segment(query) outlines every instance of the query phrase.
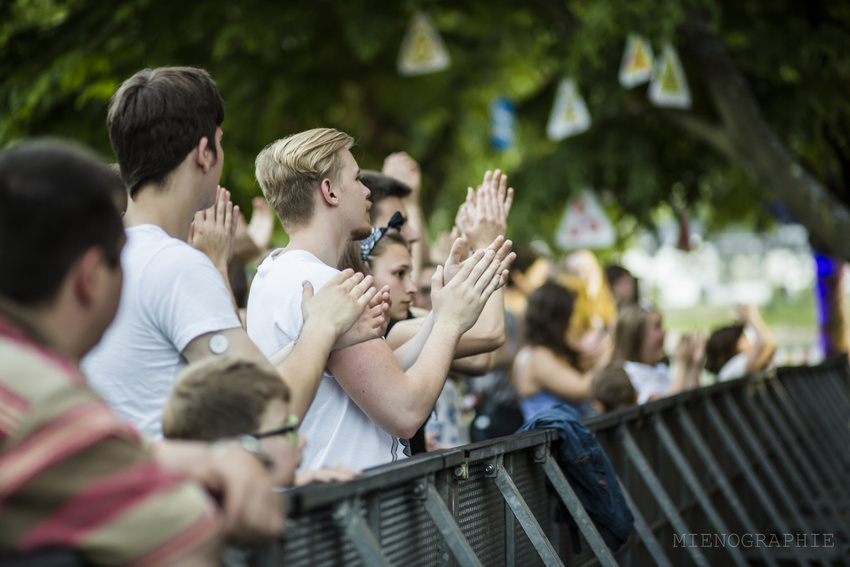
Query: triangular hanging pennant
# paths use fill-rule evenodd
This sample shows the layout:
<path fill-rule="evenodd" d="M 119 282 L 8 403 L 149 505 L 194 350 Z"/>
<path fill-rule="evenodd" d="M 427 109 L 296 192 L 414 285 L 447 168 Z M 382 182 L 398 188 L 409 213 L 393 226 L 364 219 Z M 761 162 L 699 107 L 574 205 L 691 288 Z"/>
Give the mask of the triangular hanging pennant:
<path fill-rule="evenodd" d="M 413 16 L 412 20 L 403 40 L 398 59 L 398 70 L 401 75 L 408 76 L 437 72 L 449 68 L 450 60 L 448 50 L 430 18 L 422 12 Z"/>
<path fill-rule="evenodd" d="M 569 201 L 563 214 L 555 235 L 555 242 L 561 249 L 576 249 L 585 248 L 594 249 L 611 247 L 615 242 L 616 235 L 613 227 L 607 215 L 601 206 L 593 191 L 589 189 L 584 189 Z"/>
<path fill-rule="evenodd" d="M 677 53 L 673 47 L 669 44 L 664 47 L 662 55 L 656 60 L 652 81 L 650 85 L 648 95 L 651 102 L 657 106 L 689 109 L 691 105 L 691 94 Z"/>
<path fill-rule="evenodd" d="M 591 120 L 587 107 L 584 100 L 579 92 L 575 82 L 571 79 L 563 79 L 559 85 L 554 104 L 549 119 L 546 132 L 550 140 L 557 141 L 584 132 L 590 128 Z"/>
<path fill-rule="evenodd" d="M 653 73 L 653 52 L 650 43 L 644 37 L 631 32 L 628 36 L 625 50 L 623 56 L 619 73 L 619 82 L 623 87 L 630 88 L 650 80 Z"/>

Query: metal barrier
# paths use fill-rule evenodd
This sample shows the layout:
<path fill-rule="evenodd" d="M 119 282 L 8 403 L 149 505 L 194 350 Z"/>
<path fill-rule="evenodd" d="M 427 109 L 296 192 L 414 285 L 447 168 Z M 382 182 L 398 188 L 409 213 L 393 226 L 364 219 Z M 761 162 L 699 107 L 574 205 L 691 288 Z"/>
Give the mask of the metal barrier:
<path fill-rule="evenodd" d="M 470 566 L 713 565 L 850 564 L 850 437 L 847 357 L 815 367 L 781 368 L 764 375 L 734 380 L 594 418 L 585 424 L 595 433 L 618 474 L 635 517 L 635 533 L 615 555 L 605 546 L 552 457 L 558 437 L 554 430 L 535 431 L 421 456 L 368 471 L 354 482 L 306 486 L 284 494 L 290 517 L 286 534 L 279 542 L 250 550 L 241 560 L 254 565 L 319 566 L 447 565 Z M 554 521 L 561 502 L 580 526 L 582 554 L 574 555 L 567 526 Z"/>

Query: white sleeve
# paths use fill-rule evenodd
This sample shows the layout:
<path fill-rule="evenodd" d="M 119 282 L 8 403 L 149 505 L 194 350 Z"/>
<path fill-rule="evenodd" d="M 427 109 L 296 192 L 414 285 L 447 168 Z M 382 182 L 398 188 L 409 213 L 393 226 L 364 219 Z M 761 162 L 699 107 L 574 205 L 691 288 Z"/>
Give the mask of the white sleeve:
<path fill-rule="evenodd" d="M 178 351 L 182 352 L 193 339 L 206 333 L 240 327 L 242 323 L 236 314 L 231 296 L 220 273 L 206 255 L 199 251 L 185 246 L 175 246 L 164 251 L 156 261 L 149 263 L 143 275 L 144 284 L 140 288 L 151 295 L 140 303 L 148 310 L 147 314 L 163 335 L 168 338 Z"/>
<path fill-rule="evenodd" d="M 719 371 L 717 377 L 720 382 L 742 377 L 746 374 L 747 362 L 748 362 L 746 353 L 738 353 L 725 363 L 723 367 Z"/>

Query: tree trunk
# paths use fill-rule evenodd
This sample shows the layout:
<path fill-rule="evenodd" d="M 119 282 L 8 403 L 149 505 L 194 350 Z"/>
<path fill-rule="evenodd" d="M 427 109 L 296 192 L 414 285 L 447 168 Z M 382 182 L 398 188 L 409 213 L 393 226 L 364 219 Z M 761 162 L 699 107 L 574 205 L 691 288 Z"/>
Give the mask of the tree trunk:
<path fill-rule="evenodd" d="M 845 260 L 850 259 L 850 210 L 820 181 L 800 164 L 767 123 L 744 77 L 734 64 L 721 39 L 697 16 L 690 16 L 683 26 L 684 33 L 703 73 L 704 82 L 721 119 L 721 124 L 712 124 L 687 112 L 665 111 L 665 115 L 682 129 L 705 142 L 732 161 L 742 166 L 753 184 L 765 188 L 776 196 L 822 246 Z"/>

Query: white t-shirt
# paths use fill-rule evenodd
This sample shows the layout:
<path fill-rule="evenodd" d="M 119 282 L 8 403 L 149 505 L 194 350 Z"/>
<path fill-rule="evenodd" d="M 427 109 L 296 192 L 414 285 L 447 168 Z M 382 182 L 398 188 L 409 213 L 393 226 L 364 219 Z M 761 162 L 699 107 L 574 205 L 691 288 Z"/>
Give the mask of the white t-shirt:
<path fill-rule="evenodd" d="M 181 353 L 192 340 L 202 334 L 241 326 L 229 292 L 221 275 L 207 256 L 181 240 L 170 237 L 160 226 L 145 224 L 126 229 L 127 240 L 120 257 L 124 276 L 120 304 L 116 317 L 98 345 L 83 360 L 82 367 L 91 385 L 109 404 L 118 415 L 155 439 L 161 438 L 161 414 L 178 374 L 188 363 Z"/>
<path fill-rule="evenodd" d="M 308 441 L 303 454 L 303 466 L 311 470 L 339 463 L 355 469 L 364 469 L 409 457 L 408 440 L 400 440 L 379 428 L 355 403 L 329 372 L 325 369 L 315 398 L 302 423 L 301 430 Z M 247 310 L 248 334 L 264 355 L 270 356 L 297 338 L 303 326 L 301 307 L 303 281 L 309 281 L 316 292 L 339 271 L 323 263 L 311 253 L 301 250 L 284 251 L 278 248 L 260 265 L 251 285 Z"/>
<path fill-rule="evenodd" d="M 747 363 L 748 361 L 746 352 L 742 352 L 737 354 L 728 360 L 719 371 L 717 375 L 718 381 L 725 381 L 742 377 L 746 374 Z"/>
<path fill-rule="evenodd" d="M 638 394 L 638 404 L 646 403 L 650 397 L 657 394 L 662 396 L 666 395 L 672 384 L 672 378 L 669 365 L 664 364 L 660 364 L 653 366 L 641 363 L 626 361 L 624 364 L 624 368 Z"/>

